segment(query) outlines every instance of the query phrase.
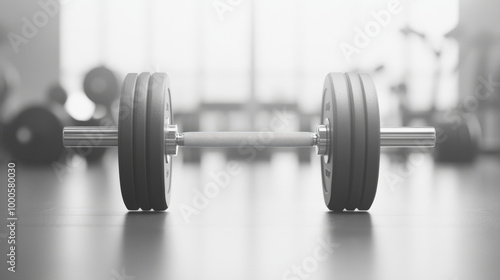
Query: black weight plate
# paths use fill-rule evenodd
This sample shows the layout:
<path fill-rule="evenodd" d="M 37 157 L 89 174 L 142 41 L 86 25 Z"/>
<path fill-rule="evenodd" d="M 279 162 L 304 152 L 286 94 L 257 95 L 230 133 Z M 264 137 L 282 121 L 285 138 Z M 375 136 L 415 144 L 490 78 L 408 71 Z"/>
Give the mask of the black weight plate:
<path fill-rule="evenodd" d="M 366 115 L 366 149 L 365 172 L 364 185 L 363 192 L 360 203 L 358 207 L 359 210 L 368 210 L 371 206 L 375 197 L 378 183 L 380 159 L 380 119 L 378 101 L 375 87 L 371 77 L 367 74 L 359 74 L 364 95 Z"/>
<path fill-rule="evenodd" d="M 134 136 L 133 142 L 134 164 L 134 185 L 139 206 L 142 210 L 151 210 L 151 205 L 148 196 L 148 190 L 147 169 L 146 165 L 147 159 L 146 153 L 147 147 L 146 139 L 147 111 L 148 88 L 150 77 L 150 73 L 141 73 L 137 79 L 136 86 L 134 106 L 134 122 L 133 126 L 134 128 L 133 132 Z"/>
<path fill-rule="evenodd" d="M 133 125 L 134 115 L 134 102 L 137 74 L 133 73 L 127 75 L 123 83 L 122 94 L 120 102 L 118 130 L 118 136 L 119 170 L 122 198 L 128 210 L 137 210 L 139 206 L 136 198 L 134 184 L 134 167 L 133 144 L 133 135 L 134 129 Z"/>
<path fill-rule="evenodd" d="M 86 75 L 84 79 L 83 86 L 84 91 L 88 98 L 94 102 L 94 103 L 108 107 L 118 98 L 119 90 L 118 80 L 114 72 L 107 68 L 102 66 L 93 69 L 89 71 Z"/>
<path fill-rule="evenodd" d="M 360 202 L 363 189 L 365 174 L 365 163 L 366 141 L 366 118 L 364 98 L 360 80 L 358 75 L 353 73 L 347 73 L 346 77 L 350 86 L 351 100 L 351 109 L 352 131 L 351 129 L 352 137 L 352 153 L 350 191 L 349 199 L 345 209 L 349 210 L 355 210 L 358 206 Z"/>
<path fill-rule="evenodd" d="M 165 142 L 164 127 L 168 124 L 172 124 L 172 112 L 169 80 L 167 74 L 163 73 L 154 73 L 149 80 L 148 97 L 147 144 L 147 155 L 148 185 L 150 196 L 152 206 L 154 210 L 165 210 L 170 206 L 171 182 L 171 175 L 172 167 L 171 156 L 165 155 Z"/>
<path fill-rule="evenodd" d="M 33 106 L 25 109 L 8 124 L 5 129 L 5 142 L 7 149 L 13 157 L 24 163 L 29 164 L 41 165 L 50 164 L 60 159 L 65 152 L 61 137 L 64 126 L 70 123 L 69 118 L 62 107 L 56 103 L 51 106 Z"/>
<path fill-rule="evenodd" d="M 349 194 L 351 167 L 351 112 L 349 98 L 349 91 L 346 80 L 345 75 L 341 73 L 330 73 L 326 76 L 324 84 L 321 123 L 324 124 L 327 118 L 330 124 L 330 143 L 329 160 L 325 155 L 321 159 L 321 164 L 323 184 L 323 192 L 326 206 L 331 210 L 338 211 L 342 211 L 346 206 Z"/>

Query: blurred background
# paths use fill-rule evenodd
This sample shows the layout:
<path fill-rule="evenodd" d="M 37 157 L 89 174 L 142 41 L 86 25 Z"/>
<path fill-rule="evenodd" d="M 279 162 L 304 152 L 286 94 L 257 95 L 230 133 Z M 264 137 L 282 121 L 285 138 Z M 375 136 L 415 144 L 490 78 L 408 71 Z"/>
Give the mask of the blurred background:
<path fill-rule="evenodd" d="M 25 268 L 24 277 L 51 275 L 41 279 L 68 279 L 72 268 L 80 271 L 88 278 L 109 278 L 123 266 L 134 275 L 166 275 L 181 278 L 219 278 L 244 271 L 249 279 L 286 276 L 288 267 L 308 256 L 318 237 L 335 239 L 341 249 L 311 276 L 328 279 L 334 272 L 341 277 L 428 279 L 468 279 L 483 273 L 497 279 L 500 272 L 491 261 L 499 257 L 498 243 L 499 213 L 498 173 L 500 154 L 500 2 L 495 0 L 307 1 L 273 0 L 160 1 L 78 0 L 0 0 L 0 153 L 2 165 L 13 159 L 20 165 L 20 210 L 24 215 L 24 245 L 19 256 L 35 268 Z M 377 88 L 382 126 L 434 126 L 438 130 L 437 146 L 431 150 L 383 150 L 378 196 L 371 211 L 362 215 L 330 216 L 323 204 L 319 164 L 313 149 L 262 149 L 251 162 L 235 150 L 181 149 L 173 170 L 174 205 L 165 213 L 147 216 L 127 213 L 120 198 L 116 149 L 64 150 L 60 137 L 64 125 L 116 126 L 121 83 L 128 72 L 166 72 L 170 77 L 174 119 L 181 131 L 266 130 L 272 117 L 287 116 L 286 131 L 312 131 L 319 122 L 324 78 L 328 72 L 363 72 L 371 74 Z M 222 170 L 228 160 L 242 161 L 243 173 L 230 184 L 239 186 L 222 195 L 188 225 L 180 207 L 195 196 L 192 191 L 210 180 L 211 172 Z M 130 265 L 143 241 L 150 257 Z M 102 273 L 90 256 L 99 251 L 107 258 Z M 38 263 L 49 246 L 60 255 Z M 414 256 L 399 260 L 397 270 L 391 264 L 397 255 Z M 73 261 L 58 258 L 67 254 L 82 255 Z M 68 268 L 54 269 L 56 262 L 67 262 Z M 0 206 L 3 216 L 7 207 L 2 195 Z M 361 263 L 364 269 L 356 270 L 351 258 Z M 232 266 L 219 270 L 220 262 L 229 262 Z M 156 268 L 147 273 L 138 264 Z M 436 269 L 433 260 L 447 263 Z M 200 271 L 189 270 L 192 260 Z M 201 233 L 190 232 L 193 223 Z M 96 269 L 85 270 L 83 264 Z M 140 228 L 148 229 L 146 237 Z"/>
<path fill-rule="evenodd" d="M 437 1 L 396 1 L 395 11 L 390 10 L 388 1 L 316 1 L 313 5 L 298 1 L 229 1 L 125 1 L 91 1 L 4 1 L 0 16 L 2 32 L 0 57 L 2 89 L 2 121 L 12 137 L 6 136 L 7 151 L 31 163 L 30 156 L 16 153 L 24 140 L 25 147 L 35 132 L 22 125 L 9 126 L 20 113 L 35 105 L 45 107 L 55 102 L 63 105 L 64 109 L 58 117 L 77 124 L 96 124 L 104 118 L 115 119 L 120 85 L 125 75 L 130 72 L 167 72 L 171 80 L 175 119 L 182 130 L 255 130 L 264 127 L 274 109 L 285 109 L 299 118 L 286 129 L 309 131 L 318 121 L 323 80 L 327 72 L 366 72 L 372 75 L 378 91 L 383 126 L 414 125 L 434 125 L 456 138 L 449 126 L 465 126 L 473 141 L 465 148 L 454 142 L 446 146 L 469 150 L 468 161 L 483 151 L 494 152 L 499 150 L 499 99 L 496 90 L 499 75 L 498 33 L 495 1 L 480 2 L 443 0 Z M 198 161 L 201 151 L 186 152 L 186 160 Z M 309 160 L 308 151 L 298 150 L 300 161 Z M 446 162 L 451 151 L 438 151 L 436 157 L 443 157 Z M 45 155 L 49 163 L 56 158 Z"/>

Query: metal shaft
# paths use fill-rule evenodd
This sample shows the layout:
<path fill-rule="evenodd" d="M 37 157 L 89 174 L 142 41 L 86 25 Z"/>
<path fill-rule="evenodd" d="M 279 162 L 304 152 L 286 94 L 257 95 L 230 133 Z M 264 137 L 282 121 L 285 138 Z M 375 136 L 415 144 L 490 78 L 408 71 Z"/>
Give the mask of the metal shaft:
<path fill-rule="evenodd" d="M 177 143 L 179 146 L 192 147 L 218 147 L 227 148 L 244 146 L 249 145 L 256 147 L 312 147 L 316 145 L 317 137 L 316 133 L 308 132 L 185 132 L 179 134 Z"/>
<path fill-rule="evenodd" d="M 436 140 L 436 135 L 435 128 L 431 127 L 412 128 L 408 127 L 394 127 L 392 128 L 381 128 L 380 134 L 381 140 L 381 147 L 403 147 L 401 148 L 409 147 L 434 147 Z"/>
<path fill-rule="evenodd" d="M 177 133 L 175 141 L 178 146 L 193 147 L 239 147 L 243 146 L 262 147 L 312 147 L 318 145 L 318 134 L 313 132 L 186 132 L 182 133 Z M 63 134 L 63 140 L 64 146 L 68 148 L 105 147 L 118 146 L 118 132 L 117 127 L 65 127 Z M 430 127 L 422 128 L 414 128 L 397 127 L 393 128 L 381 128 L 381 147 L 434 147 L 436 136 L 435 129 Z"/>
<path fill-rule="evenodd" d="M 76 126 L 74 127 L 65 127 L 63 131 L 63 143 L 66 148 L 77 148 L 100 147 L 109 147 L 118 146 L 118 127 L 102 127 L 94 126 L 96 127 L 82 126 Z"/>

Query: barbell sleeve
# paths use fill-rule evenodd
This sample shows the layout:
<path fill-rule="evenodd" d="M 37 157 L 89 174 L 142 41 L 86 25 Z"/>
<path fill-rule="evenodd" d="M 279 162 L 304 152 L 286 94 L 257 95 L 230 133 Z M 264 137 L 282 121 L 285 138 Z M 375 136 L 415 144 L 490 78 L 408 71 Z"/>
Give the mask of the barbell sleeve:
<path fill-rule="evenodd" d="M 106 127 L 94 126 L 71 126 L 63 128 L 63 145 L 67 148 L 87 148 L 94 147 L 98 148 L 111 147 L 118 146 L 118 128 L 115 126 Z"/>
<path fill-rule="evenodd" d="M 399 147 L 403 148 L 420 147 L 434 147 L 436 142 L 436 132 L 434 127 L 390 127 L 392 128 L 387 127 L 385 128 L 381 128 L 380 135 L 381 147 Z"/>

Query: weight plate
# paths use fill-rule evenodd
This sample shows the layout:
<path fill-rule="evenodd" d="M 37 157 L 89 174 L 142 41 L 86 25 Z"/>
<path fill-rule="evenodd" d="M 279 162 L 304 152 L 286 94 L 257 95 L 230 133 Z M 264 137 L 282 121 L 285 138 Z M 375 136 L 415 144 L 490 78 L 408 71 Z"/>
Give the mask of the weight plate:
<path fill-rule="evenodd" d="M 151 205 L 154 210 L 166 210 L 170 205 L 172 160 L 170 156 L 165 155 L 165 139 L 164 130 L 165 126 L 172 123 L 172 112 L 169 80 L 167 74 L 163 73 L 154 73 L 149 80 L 148 94 L 147 145 L 147 151 L 148 189 L 150 196 Z"/>
<path fill-rule="evenodd" d="M 137 199 L 139 206 L 142 210 L 151 210 L 151 205 L 148 196 L 148 186 L 146 162 L 147 162 L 146 149 L 147 144 L 146 141 L 147 110 L 148 88 L 150 77 L 150 73 L 141 73 L 137 79 L 136 85 L 134 105 L 134 116 L 133 131 L 134 137 L 133 142 L 134 164 L 134 185 Z"/>
<path fill-rule="evenodd" d="M 380 121 L 378 101 L 375 87 L 371 78 L 368 74 L 359 74 L 363 90 L 366 114 L 366 151 L 365 170 L 364 187 L 360 203 L 358 207 L 359 210 L 368 210 L 371 206 L 374 200 L 376 193 L 378 182 L 380 158 Z"/>
<path fill-rule="evenodd" d="M 360 202 L 363 189 L 365 174 L 365 163 L 366 141 L 366 123 L 365 104 L 360 80 L 358 75 L 353 73 L 348 73 L 346 76 L 350 90 L 351 104 L 351 113 L 352 127 L 351 131 L 352 135 L 351 158 L 352 159 L 351 166 L 350 193 L 348 202 L 346 206 L 346 210 L 355 210 L 358 206 Z"/>
<path fill-rule="evenodd" d="M 118 98 L 119 90 L 118 80 L 114 72 L 107 68 L 102 66 L 93 69 L 89 71 L 86 75 L 84 79 L 83 85 L 84 91 L 88 98 L 94 102 L 94 103 L 108 107 Z"/>
<path fill-rule="evenodd" d="M 349 196 L 351 169 L 351 109 L 349 98 L 349 91 L 345 75 L 340 73 L 329 73 L 325 79 L 323 94 L 323 98 L 321 120 L 322 124 L 330 122 L 330 142 L 329 157 L 322 156 L 321 160 L 321 164 L 323 187 L 323 192 L 326 206 L 331 210 L 337 211 L 341 211 L 346 207 Z"/>
<path fill-rule="evenodd" d="M 26 164 L 50 164 L 60 159 L 65 152 L 61 137 L 64 126 L 70 122 L 63 108 L 56 103 L 51 106 L 33 106 L 25 109 L 8 124 L 5 129 L 5 142 L 7 149 L 13 157 Z"/>
<path fill-rule="evenodd" d="M 118 130 L 118 136 L 119 170 L 122 198 L 128 210 L 136 210 L 139 208 L 135 194 L 134 181 L 134 158 L 133 154 L 134 110 L 134 103 L 137 75 L 138 74 L 132 73 L 127 75 L 123 83 L 122 94 L 120 102 Z"/>

